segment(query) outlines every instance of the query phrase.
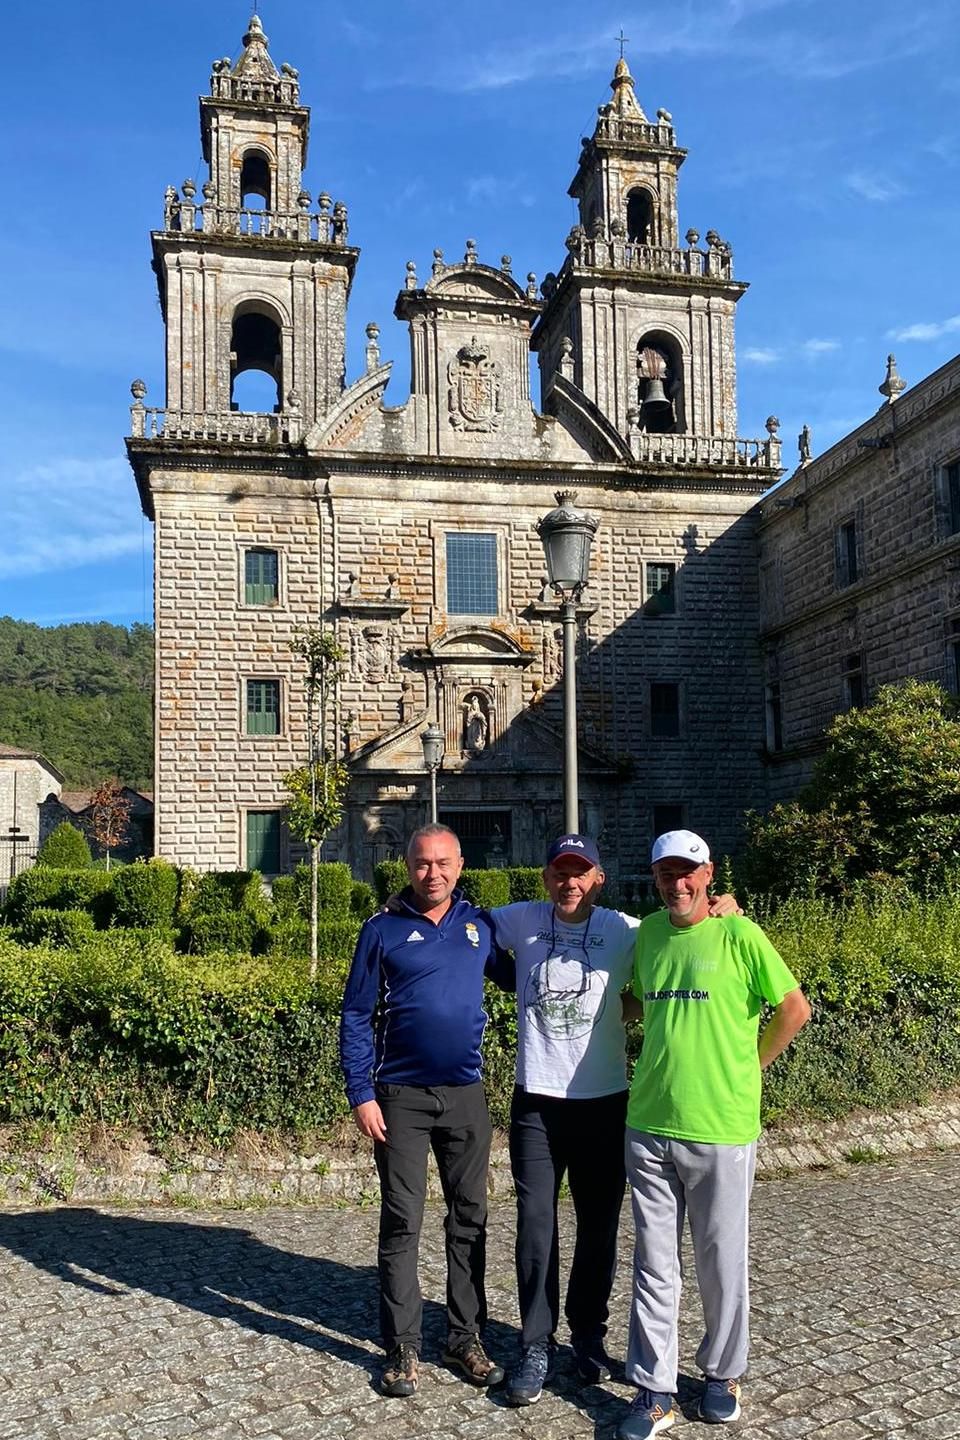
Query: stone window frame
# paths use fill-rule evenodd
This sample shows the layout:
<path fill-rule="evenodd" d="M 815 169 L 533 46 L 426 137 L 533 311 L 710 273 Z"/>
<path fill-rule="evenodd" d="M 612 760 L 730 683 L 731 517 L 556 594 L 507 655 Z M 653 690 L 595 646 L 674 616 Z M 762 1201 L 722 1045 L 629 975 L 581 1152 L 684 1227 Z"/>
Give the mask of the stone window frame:
<path fill-rule="evenodd" d="M 498 523 L 460 525 L 450 521 L 437 520 L 431 522 L 430 531 L 434 555 L 435 595 L 435 608 L 440 615 L 453 617 L 457 624 L 473 621 L 486 625 L 498 619 L 504 620 L 511 611 L 509 553 L 509 524 Z M 483 612 L 449 611 L 447 607 L 448 596 L 447 581 L 447 544 L 446 537 L 450 534 L 494 536 L 497 573 L 497 612 Z"/>
<path fill-rule="evenodd" d="M 960 454 L 953 457 L 939 464 L 935 474 L 935 502 L 937 539 L 942 541 L 951 539 L 960 533 Z"/>
<path fill-rule="evenodd" d="M 280 545 L 263 542 L 253 539 L 243 539 L 236 542 L 237 560 L 238 605 L 245 610 L 265 610 L 276 611 L 286 608 L 286 554 Z M 273 601 L 249 601 L 246 597 L 246 556 L 250 551 L 271 552 L 277 556 L 277 598 Z"/>
<path fill-rule="evenodd" d="M 842 689 L 842 708 L 844 713 L 864 707 L 869 701 L 867 685 L 867 672 L 863 648 L 847 652 L 841 657 L 840 666 Z"/>
<path fill-rule="evenodd" d="M 283 677 L 260 673 L 253 673 L 240 676 L 239 693 L 239 714 L 240 733 L 244 738 L 255 741 L 273 740 L 283 736 L 285 732 L 284 724 L 286 717 L 286 698 Z M 277 719 L 277 730 L 251 730 L 248 725 L 251 712 L 249 708 L 250 685 L 257 683 L 276 685 L 277 703 L 276 711 Z"/>
<path fill-rule="evenodd" d="M 781 754 L 784 750 L 783 700 L 782 687 L 779 678 L 773 678 L 766 683 L 764 689 L 764 723 L 765 731 L 764 742 L 766 754 Z"/>
<path fill-rule="evenodd" d="M 681 590 L 680 577 L 682 568 L 677 561 L 655 556 L 642 560 L 642 612 L 645 617 L 660 620 L 674 620 L 681 616 Z M 667 609 L 661 608 L 661 603 L 657 598 L 663 591 L 649 593 L 649 575 L 651 568 L 656 566 L 669 567 L 672 571 L 672 582 L 671 586 L 672 608 Z"/>
<path fill-rule="evenodd" d="M 687 805 L 683 802 L 654 802 L 651 806 L 651 832 L 652 840 L 656 840 L 659 835 L 672 830 L 687 828 Z M 676 823 L 662 823 L 666 818 L 662 811 L 673 811 Z M 661 812 L 659 819 L 657 811 Z"/>
<path fill-rule="evenodd" d="M 862 501 L 858 501 L 853 511 L 845 514 L 837 521 L 834 532 L 835 546 L 835 584 L 837 589 L 848 588 L 865 578 L 863 535 L 864 506 Z M 851 557 L 853 562 L 851 575 Z"/>

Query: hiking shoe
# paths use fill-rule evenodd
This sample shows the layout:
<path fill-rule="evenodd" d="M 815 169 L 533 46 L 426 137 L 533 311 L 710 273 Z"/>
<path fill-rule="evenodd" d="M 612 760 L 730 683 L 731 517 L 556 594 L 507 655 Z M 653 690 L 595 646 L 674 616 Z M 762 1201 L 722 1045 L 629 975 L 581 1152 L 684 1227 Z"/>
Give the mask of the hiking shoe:
<path fill-rule="evenodd" d="M 413 1343 L 400 1343 L 388 1353 L 386 1365 L 381 1378 L 381 1392 L 386 1396 L 398 1398 L 410 1396 L 417 1392 L 418 1384 L 418 1351 Z"/>
<path fill-rule="evenodd" d="M 701 1419 L 709 1423 L 729 1423 L 737 1420 L 741 1413 L 740 1399 L 741 1389 L 737 1379 L 716 1379 L 706 1378 L 704 1391 L 699 1401 L 698 1414 Z"/>
<path fill-rule="evenodd" d="M 552 1371 L 553 1347 L 545 1343 L 537 1343 L 523 1349 L 518 1366 L 511 1372 L 505 1397 L 507 1403 L 513 1406 L 524 1406 L 534 1404 L 541 1398 L 543 1386 Z"/>
<path fill-rule="evenodd" d="M 677 1417 L 673 1404 L 672 1395 L 641 1388 L 634 1399 L 616 1431 L 616 1440 L 646 1440 L 673 1425 Z"/>
<path fill-rule="evenodd" d="M 454 1347 L 448 1347 L 443 1356 L 444 1363 L 463 1372 L 468 1380 L 475 1385 L 483 1387 L 492 1387 L 498 1385 L 504 1380 L 505 1374 L 503 1367 L 495 1363 L 486 1353 L 479 1338 L 474 1335 Z"/>
<path fill-rule="evenodd" d="M 602 1337 L 598 1335 L 572 1340 L 572 1346 L 575 1356 L 578 1375 L 587 1384 L 595 1384 L 611 1378 L 611 1360 L 604 1348 Z"/>

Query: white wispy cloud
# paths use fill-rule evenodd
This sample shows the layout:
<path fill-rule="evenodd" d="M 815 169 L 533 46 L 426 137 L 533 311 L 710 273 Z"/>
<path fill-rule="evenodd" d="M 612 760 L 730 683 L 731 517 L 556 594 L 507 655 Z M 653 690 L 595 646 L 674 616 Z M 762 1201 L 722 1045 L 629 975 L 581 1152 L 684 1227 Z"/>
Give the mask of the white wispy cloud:
<path fill-rule="evenodd" d="M 847 187 L 861 198 L 873 203 L 883 203 L 898 198 L 904 194 L 903 186 L 889 175 L 857 170 L 846 174 L 845 181 Z"/>
<path fill-rule="evenodd" d="M 25 469 L 18 474 L 4 477 L 0 516 L 5 541 L 0 556 L 0 578 L 6 579 L 57 572 L 140 553 L 144 537 L 135 485 L 126 460 L 115 456 L 98 461 L 69 457 Z"/>
<path fill-rule="evenodd" d="M 898 341 L 930 341 L 938 339 L 946 335 L 960 331 L 960 313 L 939 322 L 919 322 L 899 329 L 895 329 L 888 332 L 888 337 Z"/>
<path fill-rule="evenodd" d="M 742 351 L 740 356 L 741 360 L 747 363 L 764 366 L 775 364 L 779 361 L 780 355 L 777 350 L 765 347 L 747 347 Z"/>
<path fill-rule="evenodd" d="M 801 343 L 801 350 L 810 357 L 839 350 L 841 346 L 839 341 L 832 339 L 811 338 Z"/>

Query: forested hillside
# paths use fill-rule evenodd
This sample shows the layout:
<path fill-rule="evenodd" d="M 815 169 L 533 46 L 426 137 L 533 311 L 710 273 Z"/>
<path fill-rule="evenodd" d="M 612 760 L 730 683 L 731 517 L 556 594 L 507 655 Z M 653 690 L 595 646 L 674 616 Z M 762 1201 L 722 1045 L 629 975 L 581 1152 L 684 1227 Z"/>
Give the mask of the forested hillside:
<path fill-rule="evenodd" d="M 5 617 L 0 618 L 0 742 L 36 750 L 65 774 L 66 789 L 83 789 L 112 774 L 134 788 L 152 789 L 154 649 L 152 628 L 136 623 L 130 629 L 102 622 L 43 627 Z"/>

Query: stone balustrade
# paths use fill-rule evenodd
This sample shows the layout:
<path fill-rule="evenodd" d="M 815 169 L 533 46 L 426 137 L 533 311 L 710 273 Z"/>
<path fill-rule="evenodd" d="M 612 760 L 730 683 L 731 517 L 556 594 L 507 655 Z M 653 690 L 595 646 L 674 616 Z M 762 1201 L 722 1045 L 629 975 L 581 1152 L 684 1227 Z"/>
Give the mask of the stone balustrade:
<path fill-rule="evenodd" d="M 675 149 L 675 133 L 673 125 L 668 121 L 659 119 L 653 122 L 631 118 L 610 110 L 599 115 L 593 141 L 607 141 L 617 145 L 641 145 L 661 149 Z"/>
<path fill-rule="evenodd" d="M 781 463 L 781 442 L 775 435 L 766 440 L 684 434 L 661 434 L 630 430 L 629 443 L 634 458 L 641 463 L 674 467 L 704 467 L 733 469 L 747 467 L 779 470 Z"/>
<path fill-rule="evenodd" d="M 208 199 L 197 205 L 187 193 L 182 197 L 170 186 L 165 197 L 164 228 L 167 233 L 201 233 L 207 235 L 235 235 L 268 241 L 277 239 L 307 243 L 346 246 L 348 233 L 348 208 L 340 202 L 331 205 L 329 196 L 320 196 L 320 210 L 309 211 L 310 197 L 304 193 L 305 203 L 296 212 L 287 212 L 229 207 Z"/>
<path fill-rule="evenodd" d="M 214 413 L 165 410 L 135 402 L 131 407 L 131 436 L 138 439 L 206 442 L 232 444 L 293 445 L 300 442 L 303 428 L 302 416 L 295 413 L 274 414 L 243 412 Z"/>
<path fill-rule="evenodd" d="M 575 270 L 589 268 L 628 270 L 641 273 L 711 278 L 728 281 L 733 279 L 733 257 L 728 247 L 723 244 L 704 250 L 691 246 L 687 248 L 659 247 L 627 242 L 624 238 L 592 238 L 574 229 L 567 242 L 570 254 L 568 263 Z"/>

